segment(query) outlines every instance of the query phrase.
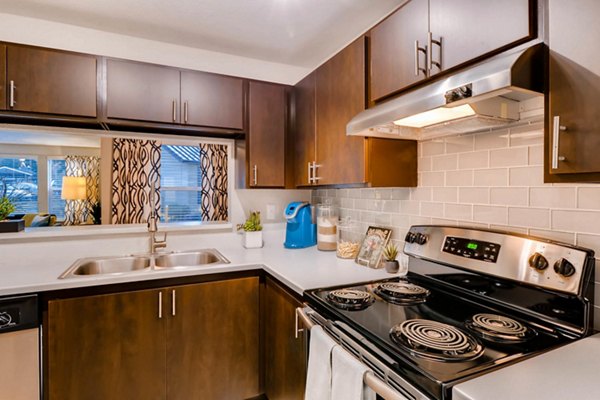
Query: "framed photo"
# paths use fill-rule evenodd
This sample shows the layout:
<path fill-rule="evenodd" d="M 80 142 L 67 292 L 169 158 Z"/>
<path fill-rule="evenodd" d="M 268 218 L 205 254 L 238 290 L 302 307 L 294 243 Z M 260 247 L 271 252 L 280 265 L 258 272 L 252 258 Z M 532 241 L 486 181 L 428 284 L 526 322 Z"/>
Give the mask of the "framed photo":
<path fill-rule="evenodd" d="M 380 263 L 383 251 L 389 240 L 390 239 L 392 230 L 387 228 L 370 226 L 367 230 L 366 235 L 359 249 L 358 255 L 355 260 L 358 264 L 370 267 L 371 268 L 379 268 Z"/>

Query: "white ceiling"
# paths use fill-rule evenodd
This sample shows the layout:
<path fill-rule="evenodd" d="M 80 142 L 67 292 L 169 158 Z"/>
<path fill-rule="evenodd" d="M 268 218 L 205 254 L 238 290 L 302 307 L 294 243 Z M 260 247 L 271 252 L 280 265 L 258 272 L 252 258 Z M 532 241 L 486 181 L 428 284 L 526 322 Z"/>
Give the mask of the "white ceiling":
<path fill-rule="evenodd" d="M 388 14 L 406 0 L 143 0 L 0 0 L 0 10 L 5 13 L 42 19 L 191 47 L 302 67 L 314 68 Z"/>

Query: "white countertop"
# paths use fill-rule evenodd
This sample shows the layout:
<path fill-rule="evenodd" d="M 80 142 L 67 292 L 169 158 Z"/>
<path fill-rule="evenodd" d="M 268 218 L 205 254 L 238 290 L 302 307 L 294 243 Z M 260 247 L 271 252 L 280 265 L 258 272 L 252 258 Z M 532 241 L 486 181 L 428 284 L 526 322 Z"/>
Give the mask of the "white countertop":
<path fill-rule="evenodd" d="M 119 275 L 86 276 L 63 279 L 57 279 L 78 257 L 68 255 L 71 248 L 75 255 L 82 243 L 61 243 L 56 252 L 67 253 L 59 257 L 60 261 L 41 262 L 36 260 L 30 265 L 11 266 L 7 261 L 0 267 L 0 296 L 81 287 L 85 287 L 118 283 L 248 270 L 262 268 L 295 291 L 300 294 L 307 289 L 347 284 L 392 277 L 381 268 L 377 270 L 358 265 L 352 260 L 343 260 L 336 257 L 335 252 L 326 252 L 318 251 L 315 246 L 304 249 L 285 249 L 283 245 L 284 231 L 264 231 L 265 246 L 260 249 L 246 249 L 241 246 L 241 236 L 234 233 L 217 233 L 204 235 L 195 247 L 181 248 L 175 250 L 191 250 L 207 248 L 215 248 L 228 259 L 231 263 L 204 267 L 193 267 L 185 269 L 132 272 Z M 38 247 L 33 243 L 22 252 L 31 253 L 31 251 L 52 252 L 52 243 L 46 243 Z M 96 249 L 88 255 L 97 256 L 102 254 L 100 250 Z M 37 254 L 38 259 L 44 259 L 43 255 Z M 28 254 L 34 260 L 36 255 Z"/>
<path fill-rule="evenodd" d="M 569 399 L 586 400 L 600 400 L 600 386 L 598 381 L 600 364 L 600 334 L 596 334 L 549 352 L 521 362 L 517 364 L 485 375 L 456 386 L 453 392 L 453 400 L 538 400 L 565 400 Z"/>

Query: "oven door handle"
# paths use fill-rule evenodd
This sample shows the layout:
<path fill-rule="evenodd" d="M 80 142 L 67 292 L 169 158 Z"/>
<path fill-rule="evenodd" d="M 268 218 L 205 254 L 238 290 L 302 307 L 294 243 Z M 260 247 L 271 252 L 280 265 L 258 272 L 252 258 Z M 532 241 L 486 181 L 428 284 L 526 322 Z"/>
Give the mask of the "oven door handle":
<path fill-rule="evenodd" d="M 377 394 L 387 400 L 409 400 L 408 398 L 402 395 L 393 389 L 371 371 L 367 371 L 364 376 L 364 383 Z M 304 326 L 309 330 L 313 328 L 316 324 L 311 319 L 306 310 L 311 310 L 308 308 L 297 307 L 296 310 L 296 315 L 301 321 Z"/>

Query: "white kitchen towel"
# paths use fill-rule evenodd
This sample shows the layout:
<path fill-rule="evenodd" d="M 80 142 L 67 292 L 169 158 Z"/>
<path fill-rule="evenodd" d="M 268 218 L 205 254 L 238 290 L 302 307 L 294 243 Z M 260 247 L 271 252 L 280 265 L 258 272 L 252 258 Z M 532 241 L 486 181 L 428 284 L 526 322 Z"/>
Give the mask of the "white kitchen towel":
<path fill-rule="evenodd" d="M 310 331 L 310 341 L 308 367 L 305 395 L 305 400 L 331 400 L 331 353 L 333 348 L 337 346 L 336 342 L 329 336 L 326 333 L 321 326 L 316 325 Z"/>
<path fill-rule="evenodd" d="M 366 365 L 362 363 L 351 354 L 340 346 L 336 346 L 332 352 L 332 385 L 331 400 L 375 400 L 376 396 L 374 391 L 364 384 L 364 375 L 369 369 Z"/>

